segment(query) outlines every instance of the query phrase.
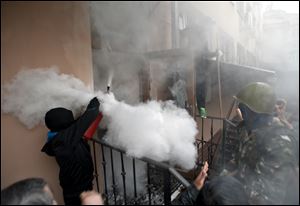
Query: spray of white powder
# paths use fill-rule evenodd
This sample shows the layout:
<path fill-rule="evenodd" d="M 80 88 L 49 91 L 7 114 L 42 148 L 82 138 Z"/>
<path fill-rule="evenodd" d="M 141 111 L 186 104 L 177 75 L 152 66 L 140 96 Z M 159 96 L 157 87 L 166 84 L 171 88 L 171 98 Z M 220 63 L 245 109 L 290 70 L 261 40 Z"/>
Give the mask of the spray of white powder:
<path fill-rule="evenodd" d="M 55 107 L 64 107 L 72 110 L 75 115 L 79 114 L 93 97 L 96 96 L 101 100 L 101 109 L 104 115 L 108 120 L 108 126 L 107 140 L 112 144 L 122 148 L 130 155 L 138 158 L 143 157 L 147 157 L 159 161 L 167 161 L 172 164 L 180 166 L 185 169 L 189 169 L 193 168 L 196 156 L 196 149 L 194 145 L 194 139 L 197 132 L 196 124 L 192 117 L 183 109 L 177 107 L 171 102 L 163 102 L 151 101 L 147 103 L 143 103 L 133 106 L 116 100 L 113 94 L 105 94 L 100 91 L 94 93 L 88 88 L 78 79 L 73 76 L 64 74 L 59 74 L 57 68 L 51 68 L 47 69 L 41 69 L 23 70 L 18 73 L 12 81 L 1 88 L 2 92 L 1 105 L 2 112 L 7 113 L 11 113 L 30 129 L 39 124 L 44 122 L 44 116 L 47 111 Z"/>

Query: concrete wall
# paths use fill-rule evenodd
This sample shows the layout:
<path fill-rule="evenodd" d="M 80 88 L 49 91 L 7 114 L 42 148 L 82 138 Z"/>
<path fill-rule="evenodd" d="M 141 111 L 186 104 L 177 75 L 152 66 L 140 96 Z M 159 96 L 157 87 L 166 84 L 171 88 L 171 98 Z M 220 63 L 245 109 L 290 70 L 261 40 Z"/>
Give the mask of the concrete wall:
<path fill-rule="evenodd" d="M 299 14 L 289 14 L 279 10 L 272 10 L 265 13 L 264 18 L 264 26 L 262 43 L 261 47 L 262 51 L 262 60 L 266 63 L 273 67 L 274 70 L 286 70 L 299 70 Z"/>
<path fill-rule="evenodd" d="M 171 2 L 167 1 L 160 1 L 160 2 L 153 6 L 151 11 L 149 14 L 149 19 L 151 27 L 149 31 L 149 42 L 147 46 L 147 52 L 152 51 L 171 49 L 172 47 L 172 30 L 171 26 L 172 22 L 171 17 Z"/>
<path fill-rule="evenodd" d="M 93 85 L 91 54 L 91 45 L 88 8 L 86 2 L 1 2 L 1 86 L 12 79 L 15 74 L 23 67 L 31 68 L 46 67 L 57 65 L 63 73 L 72 74 L 83 81 L 88 85 Z M 19 180 L 29 177 L 43 177 L 50 185 L 53 188 L 55 197 L 61 205 L 63 203 L 62 192 L 60 187 L 58 178 L 59 170 L 54 158 L 50 158 L 40 151 L 45 142 L 47 129 L 42 126 L 29 130 L 24 126 L 15 118 L 10 115 L 5 115 L 1 113 L 1 189 Z"/>
<path fill-rule="evenodd" d="M 189 2 L 192 6 L 200 12 L 207 16 L 212 18 L 216 23 L 219 27 L 235 39 L 239 39 L 239 18 L 238 14 L 234 8 L 232 3 L 230 1 L 224 2 L 208 2 L 203 1 L 205 2 Z"/>
<path fill-rule="evenodd" d="M 187 16 L 187 29 L 181 31 L 180 38 L 183 46 L 193 49 L 202 50 L 206 41 L 209 50 L 214 51 L 218 48 L 222 50 L 224 54 L 221 60 L 226 62 L 237 63 L 248 65 L 257 66 L 257 63 L 259 55 L 258 39 L 260 38 L 261 32 L 260 28 L 261 24 L 261 16 L 259 3 L 248 2 L 247 5 L 249 12 L 244 11 L 240 11 L 238 4 L 242 4 L 245 5 L 244 2 L 232 2 L 228 1 L 220 2 L 194 2 L 187 1 L 178 3 L 179 15 Z M 240 51 L 239 45 L 242 46 L 244 51 Z M 187 34 L 190 37 L 186 37 Z"/>
<path fill-rule="evenodd" d="M 142 53 L 146 51 L 152 51 L 166 49 L 171 49 L 171 2 L 112 2 L 102 1 L 104 2 L 90 2 L 93 44 L 93 49 L 110 50 L 114 52 L 135 53 Z"/>

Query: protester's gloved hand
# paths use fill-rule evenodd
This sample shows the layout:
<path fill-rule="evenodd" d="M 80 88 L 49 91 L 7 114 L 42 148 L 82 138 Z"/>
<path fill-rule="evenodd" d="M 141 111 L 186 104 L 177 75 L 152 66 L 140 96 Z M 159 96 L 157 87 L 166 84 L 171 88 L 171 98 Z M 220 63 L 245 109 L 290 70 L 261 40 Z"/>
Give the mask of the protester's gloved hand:
<path fill-rule="evenodd" d="M 99 107 L 100 105 L 100 103 L 97 97 L 95 97 L 91 100 L 90 101 L 88 107 L 89 108 Z"/>

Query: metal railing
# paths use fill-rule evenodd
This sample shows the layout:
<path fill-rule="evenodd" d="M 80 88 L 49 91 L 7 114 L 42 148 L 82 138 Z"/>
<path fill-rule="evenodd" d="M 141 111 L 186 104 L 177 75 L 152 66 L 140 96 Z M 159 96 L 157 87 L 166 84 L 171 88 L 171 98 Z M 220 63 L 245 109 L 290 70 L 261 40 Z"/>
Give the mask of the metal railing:
<path fill-rule="evenodd" d="M 121 169 L 123 194 L 123 200 L 122 204 L 128 205 L 127 197 L 127 193 L 126 184 L 132 184 L 126 182 L 126 178 L 127 172 L 125 169 L 125 164 L 123 156 L 125 155 L 128 157 L 123 150 L 112 145 L 102 139 L 92 139 L 93 143 L 93 150 L 95 169 L 95 173 L 97 188 L 99 192 L 99 184 L 98 171 L 96 161 L 97 161 L 96 154 L 95 143 L 101 145 L 102 167 L 104 183 L 104 192 L 103 196 L 106 204 L 114 203 L 112 204 L 121 204 L 117 200 L 117 192 L 117 185 L 115 179 L 115 170 L 114 151 L 120 154 L 121 165 Z M 152 203 L 152 197 L 150 171 L 151 165 L 156 167 L 162 170 L 163 182 L 163 190 L 164 194 L 163 197 L 165 206 L 171 204 L 171 195 L 172 191 L 171 184 L 171 176 L 176 179 L 179 183 L 185 187 L 188 187 L 190 184 L 176 169 L 171 166 L 167 164 L 162 162 L 158 162 L 148 158 L 138 158 L 130 157 L 132 160 L 132 170 L 129 172 L 133 172 L 134 204 L 141 204 L 138 201 L 137 185 L 136 174 L 136 160 L 142 161 L 146 163 L 147 179 L 147 184 L 146 186 L 148 194 L 148 204 L 151 205 Z M 112 194 L 113 200 L 109 201 L 109 194 L 107 167 L 108 164 L 107 159 L 105 152 L 104 153 L 105 148 L 109 149 L 110 158 L 111 174 L 111 179 L 112 185 L 111 185 L 113 196 Z"/>
<path fill-rule="evenodd" d="M 200 139 L 196 139 L 195 143 L 197 148 L 198 154 L 198 158 L 196 163 L 196 167 L 194 169 L 194 177 L 198 174 L 198 169 L 202 166 L 205 161 L 207 161 L 209 165 L 210 171 L 215 171 L 220 169 L 224 169 L 225 165 L 224 153 L 225 149 L 225 143 L 227 140 L 227 130 L 229 126 L 235 128 L 238 126 L 226 118 L 208 116 L 204 118 L 197 114 L 196 118 L 201 118 Z M 210 122 L 210 127 L 209 138 L 204 136 L 204 131 L 205 129 L 204 124 L 205 120 Z M 215 133 L 214 129 L 214 124 L 217 122 L 223 125 Z M 221 165 L 217 165 L 217 157 L 221 157 Z"/>
<path fill-rule="evenodd" d="M 151 173 L 153 173 L 153 167 L 162 171 L 159 176 L 163 179 L 161 183 L 163 195 L 163 204 L 167 205 L 171 204 L 171 196 L 174 191 L 182 187 L 188 187 L 190 184 L 188 180 L 193 180 L 198 173 L 201 167 L 206 160 L 209 163 L 210 171 L 215 169 L 216 157 L 221 151 L 222 163 L 221 167 L 224 168 L 225 161 L 224 158 L 224 148 L 227 134 L 226 133 L 226 129 L 228 125 L 236 127 L 235 124 L 225 118 L 221 118 L 209 116 L 205 118 L 201 118 L 201 127 L 200 131 L 201 135 L 201 139 L 197 139 L 195 142 L 198 154 L 196 165 L 192 172 L 192 176 L 185 176 L 191 171 L 185 171 L 177 169 L 164 162 L 158 162 L 148 158 L 142 158 L 128 157 L 125 153 L 125 151 L 110 144 L 102 138 L 96 139 L 97 138 L 92 139 L 96 183 L 98 192 L 100 190 L 99 185 L 98 168 L 97 164 L 96 145 L 99 145 L 101 149 L 101 154 L 98 154 L 102 157 L 101 161 L 103 178 L 103 196 L 106 204 L 142 204 L 139 201 L 139 195 L 137 190 L 136 167 L 136 161 L 141 161 L 146 164 L 146 185 L 147 195 L 143 197 L 146 198 L 149 205 L 154 204 L 153 199 L 153 192 Z M 204 121 L 210 121 L 210 138 L 204 137 Z M 133 184 L 133 199 L 128 200 L 127 184 Z M 124 161 L 124 156 L 131 159 L 131 167 L 130 171 L 126 171 L 125 163 L 129 163 Z M 121 183 L 123 192 L 121 192 L 116 182 L 116 175 L 121 175 L 122 179 Z M 214 130 L 214 126 L 215 122 L 222 122 L 222 128 L 215 133 Z M 126 177 L 129 173 L 127 172 L 131 172 L 133 176 L 133 182 L 126 181 Z M 119 166 L 121 169 L 120 174 L 116 174 L 116 164 L 122 164 Z M 108 170 L 110 170 L 111 175 L 109 180 L 111 185 L 108 185 Z M 117 158 L 116 154 L 118 154 L 121 162 L 113 161 Z M 172 187 L 171 181 L 176 179 L 176 185 Z M 105 135 L 102 130 L 100 136 Z M 122 196 L 122 200 L 120 203 L 120 194 Z M 113 192 L 109 197 L 109 191 Z"/>

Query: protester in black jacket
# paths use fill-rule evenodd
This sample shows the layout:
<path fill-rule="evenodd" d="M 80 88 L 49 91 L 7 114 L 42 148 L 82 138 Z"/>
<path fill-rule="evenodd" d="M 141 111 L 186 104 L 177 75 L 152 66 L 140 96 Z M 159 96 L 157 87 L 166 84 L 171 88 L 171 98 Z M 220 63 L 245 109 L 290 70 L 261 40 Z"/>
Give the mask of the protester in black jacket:
<path fill-rule="evenodd" d="M 89 145 L 83 138 L 85 132 L 97 117 L 99 113 L 99 108 L 100 104 L 97 98 L 95 96 L 89 103 L 85 112 L 76 120 L 74 119 L 72 111 L 62 108 L 54 108 L 47 112 L 45 116 L 45 121 L 46 125 L 49 129 L 47 142 L 42 149 L 42 152 L 44 152 L 50 156 L 54 156 L 60 168 L 59 176 L 60 184 L 63 189 L 64 200 L 66 205 L 80 205 L 80 194 L 84 191 L 93 190 L 93 173 L 94 169 Z"/>

